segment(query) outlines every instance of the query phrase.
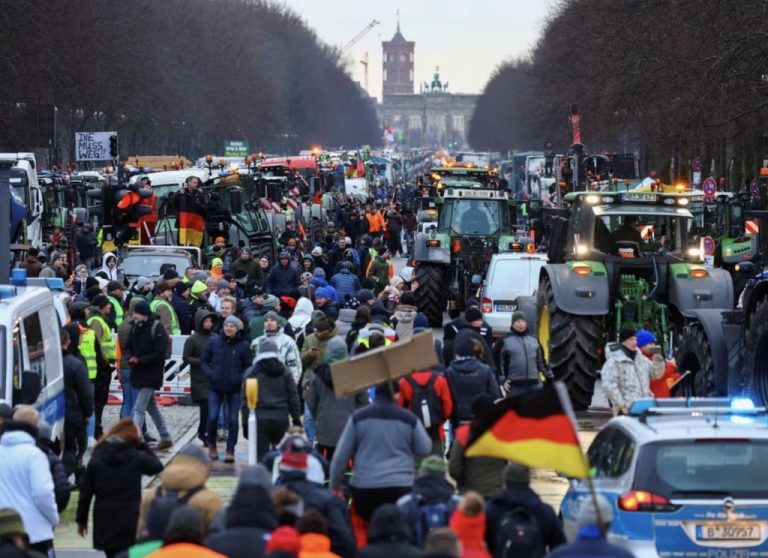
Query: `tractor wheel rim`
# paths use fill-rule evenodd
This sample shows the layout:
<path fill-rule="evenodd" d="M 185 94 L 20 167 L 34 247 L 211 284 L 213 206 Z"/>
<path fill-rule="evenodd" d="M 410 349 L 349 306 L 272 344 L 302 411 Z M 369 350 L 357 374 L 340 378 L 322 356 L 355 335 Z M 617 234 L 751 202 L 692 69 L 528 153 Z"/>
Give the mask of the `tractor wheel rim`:
<path fill-rule="evenodd" d="M 544 359 L 547 364 L 550 362 L 550 317 L 548 308 L 545 304 L 539 311 L 538 322 L 538 339 L 542 348 Z"/>

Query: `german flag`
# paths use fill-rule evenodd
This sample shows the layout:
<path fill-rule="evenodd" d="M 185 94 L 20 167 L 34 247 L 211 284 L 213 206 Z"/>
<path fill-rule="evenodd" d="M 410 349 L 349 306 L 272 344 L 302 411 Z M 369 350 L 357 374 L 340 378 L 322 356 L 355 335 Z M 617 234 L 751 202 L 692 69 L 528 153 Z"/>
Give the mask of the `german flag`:
<path fill-rule="evenodd" d="M 587 461 L 580 447 L 574 422 L 571 418 L 570 403 L 565 386 L 561 385 L 548 385 L 543 390 L 505 399 L 497 403 L 493 409 L 474 423 L 465 453 L 466 457 L 494 457 L 517 462 L 532 467 L 551 468 L 571 478 L 586 478 L 589 474 Z"/>
<path fill-rule="evenodd" d="M 192 196 L 188 194 L 181 194 L 179 197 L 179 205 L 177 218 L 178 238 L 178 245 L 182 245 L 201 247 L 203 242 L 203 238 L 205 227 L 205 217 L 194 201 Z"/>

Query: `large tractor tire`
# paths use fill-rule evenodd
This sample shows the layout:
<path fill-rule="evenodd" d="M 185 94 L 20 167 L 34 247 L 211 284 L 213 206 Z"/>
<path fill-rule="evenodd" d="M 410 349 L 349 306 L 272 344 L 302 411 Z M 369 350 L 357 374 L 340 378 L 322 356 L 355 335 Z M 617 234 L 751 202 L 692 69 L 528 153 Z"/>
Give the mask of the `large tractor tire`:
<path fill-rule="evenodd" d="M 603 347 L 602 322 L 600 317 L 574 315 L 560 310 L 557 306 L 550 281 L 545 277 L 539 286 L 537 302 L 538 316 L 538 339 L 544 351 L 546 359 L 556 379 L 563 381 L 567 387 L 575 410 L 586 410 L 591 403 L 597 371 L 601 368 L 601 352 Z"/>
<path fill-rule="evenodd" d="M 427 316 L 430 327 L 441 327 L 443 324 L 443 313 L 447 304 L 447 295 L 444 278 L 444 271 L 442 267 L 428 264 L 422 264 L 416 267 L 416 279 L 418 282 L 418 288 L 415 294 L 419 310 Z"/>
<path fill-rule="evenodd" d="M 757 304 L 754 312 L 749 318 L 749 326 L 746 331 L 743 366 L 743 379 L 748 393 L 757 398 L 759 403 L 764 405 L 768 404 L 768 298 Z"/>
<path fill-rule="evenodd" d="M 680 386 L 674 396 L 699 397 L 713 397 L 717 395 L 715 380 L 713 359 L 709 341 L 701 325 L 696 322 L 685 326 L 679 338 L 675 358 L 680 374 L 690 371 L 690 376 L 681 382 Z"/>

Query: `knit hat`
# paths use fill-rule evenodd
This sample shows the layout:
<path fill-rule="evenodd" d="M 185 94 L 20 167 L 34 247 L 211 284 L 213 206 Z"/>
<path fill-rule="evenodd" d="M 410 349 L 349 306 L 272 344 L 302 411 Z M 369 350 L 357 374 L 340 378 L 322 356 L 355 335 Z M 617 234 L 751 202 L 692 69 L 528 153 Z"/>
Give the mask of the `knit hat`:
<path fill-rule="evenodd" d="M 145 300 L 141 300 L 134 306 L 133 310 L 134 314 L 138 314 L 149 317 L 153 314 L 152 313 L 149 305 Z"/>
<path fill-rule="evenodd" d="M 216 288 L 217 290 L 222 289 L 230 289 L 231 291 L 231 286 L 229 282 L 223 279 L 220 279 L 216 284 Z"/>
<path fill-rule="evenodd" d="M 475 346 L 472 339 L 464 339 L 456 348 L 456 356 L 466 358 L 474 356 L 474 350 Z"/>
<path fill-rule="evenodd" d="M 632 337 L 636 336 L 636 332 L 634 329 L 630 328 L 623 328 L 620 330 L 619 337 L 619 342 L 622 343 Z"/>
<path fill-rule="evenodd" d="M 249 465 L 244 468 L 239 477 L 238 485 L 248 485 L 259 486 L 265 489 L 269 493 L 271 492 L 273 487 L 270 473 L 263 464 L 258 464 L 256 465 Z"/>
<path fill-rule="evenodd" d="M 318 256 L 322 256 L 323 252 L 322 248 L 319 246 L 317 246 L 313 248 L 311 252 L 311 255 L 316 257 Z"/>
<path fill-rule="evenodd" d="M 389 281 L 389 285 L 392 287 L 397 287 L 399 284 L 404 283 L 404 280 L 398 275 L 394 275 Z"/>
<path fill-rule="evenodd" d="M 300 280 L 303 284 L 304 281 L 310 280 L 313 276 L 311 272 L 307 271 L 304 272 L 300 274 Z"/>
<path fill-rule="evenodd" d="M 191 287 L 191 291 L 193 295 L 195 295 L 203 293 L 207 290 L 207 288 L 204 282 L 200 281 L 194 281 L 194 282 Z"/>
<path fill-rule="evenodd" d="M 321 287 L 315 291 L 315 298 L 320 298 L 331 299 L 333 298 L 331 293 L 330 290 L 324 287 Z"/>
<path fill-rule="evenodd" d="M 417 306 L 417 302 L 414 294 L 409 291 L 405 291 L 407 292 L 403 292 L 400 298 L 400 304 L 412 306 Z"/>
<path fill-rule="evenodd" d="M 231 324 L 229 325 L 234 325 L 237 329 L 238 331 L 242 331 L 243 327 L 243 322 L 238 318 L 234 315 L 229 315 L 224 321 L 224 325 Z"/>
<path fill-rule="evenodd" d="M 185 446 L 178 452 L 177 456 L 189 457 L 198 461 L 207 467 L 212 463 L 207 452 L 200 446 L 192 442 L 191 442 Z"/>
<path fill-rule="evenodd" d="M 272 339 L 264 337 L 260 339 L 258 346 L 258 352 L 255 361 L 258 362 L 262 360 L 268 359 L 272 358 L 279 359 L 278 349 L 277 345 Z"/>
<path fill-rule="evenodd" d="M 223 262 L 222 259 L 217 257 L 217 258 L 212 258 L 210 268 L 212 269 L 215 267 L 219 266 L 223 266 Z"/>
<path fill-rule="evenodd" d="M 651 332 L 645 329 L 641 329 L 636 332 L 637 342 L 637 347 L 640 348 L 650 344 L 656 344 L 657 340 L 656 336 Z"/>
<path fill-rule="evenodd" d="M 279 299 L 282 304 L 283 305 L 291 310 L 295 308 L 297 302 L 296 298 L 286 295 L 284 295 L 279 297 Z"/>
<path fill-rule="evenodd" d="M 483 314 L 479 308 L 473 306 L 466 309 L 464 315 L 466 321 L 470 323 L 474 321 L 483 319 Z"/>
<path fill-rule="evenodd" d="M 96 286 L 98 286 L 99 282 L 98 281 L 95 277 L 90 276 L 86 278 L 85 285 L 86 289 Z"/>
<path fill-rule="evenodd" d="M 200 271 L 195 272 L 192 278 L 193 281 L 199 281 L 203 283 L 205 283 L 208 277 L 208 273 L 207 272 L 203 270 L 198 270 Z"/>
<path fill-rule="evenodd" d="M 251 249 L 249 248 L 250 247 L 244 246 L 240 248 L 240 253 L 246 253 L 250 255 L 252 255 Z"/>
<path fill-rule="evenodd" d="M 274 553 L 275 555 L 282 554 L 294 556 L 298 556 L 301 550 L 302 545 L 300 535 L 294 527 L 288 526 L 281 526 L 274 530 L 266 544 L 266 550 L 268 554 Z"/>
<path fill-rule="evenodd" d="M 528 322 L 527 321 L 526 315 L 522 311 L 516 310 L 518 311 L 513 312 L 511 319 L 511 324 L 514 324 L 516 321 L 521 320 Z"/>
<path fill-rule="evenodd" d="M 266 320 L 268 319 L 280 322 L 278 313 L 272 310 L 265 314 L 263 319 Z"/>
<path fill-rule="evenodd" d="M 308 457 L 309 451 L 308 442 L 301 435 L 295 435 L 287 438 L 281 446 L 282 453 L 279 468 L 279 472 L 298 471 L 306 471 L 308 466 Z"/>
<path fill-rule="evenodd" d="M 102 294 L 102 291 L 100 287 L 96 286 L 95 286 L 86 290 L 86 297 L 89 301 L 93 301 L 96 297 Z"/>
<path fill-rule="evenodd" d="M 291 255 L 289 254 L 291 253 L 286 250 L 282 250 L 279 255 L 279 259 L 283 259 L 285 258 L 290 259 Z"/>
<path fill-rule="evenodd" d="M 329 364 L 344 360 L 348 357 L 348 353 L 345 341 L 342 337 L 336 336 L 329 341 L 326 349 L 325 362 Z"/>
<path fill-rule="evenodd" d="M 530 470 L 527 466 L 513 462 L 510 462 L 504 470 L 504 481 L 506 487 L 514 484 L 528 484 L 530 481 Z"/>
<path fill-rule="evenodd" d="M 107 285 L 107 293 L 111 293 L 118 290 L 123 290 L 125 286 L 121 283 L 117 281 L 109 281 Z"/>
<path fill-rule="evenodd" d="M 321 332 L 325 332 L 329 331 L 334 327 L 330 319 L 326 314 L 319 310 L 313 311 L 311 316 L 312 324 L 316 331 Z"/>
<path fill-rule="evenodd" d="M 190 284 L 188 283 L 182 282 L 180 281 L 175 287 L 175 289 L 176 293 L 180 295 L 184 293 L 186 291 L 191 288 Z"/>
<path fill-rule="evenodd" d="M 63 254 L 60 252 L 54 251 L 51 255 L 50 261 L 52 265 L 53 264 L 58 260 L 63 258 Z"/>
<path fill-rule="evenodd" d="M 579 529 L 592 526 L 598 526 L 600 522 L 610 524 L 613 520 L 613 511 L 611 505 L 603 495 L 597 494 L 595 498 L 584 498 L 577 512 L 577 524 Z M 595 504 L 595 499 L 597 500 L 597 507 Z M 597 509 L 600 513 L 598 518 Z"/>
<path fill-rule="evenodd" d="M 326 274 L 324 269 L 320 267 L 316 267 L 313 272 L 313 276 L 324 279 L 326 278 Z"/>
<path fill-rule="evenodd" d="M 279 300 L 276 296 L 267 293 L 264 297 L 262 304 L 262 308 L 267 309 L 272 309 L 277 307 Z"/>
<path fill-rule="evenodd" d="M 14 411 L 12 406 L 8 402 L 4 401 L 0 401 L 0 419 L 7 420 L 12 419 Z"/>
<path fill-rule="evenodd" d="M 179 277 L 179 274 L 175 269 L 171 268 L 170 269 L 166 269 L 166 270 L 163 275 L 163 279 L 164 281 L 168 281 Z"/>
<path fill-rule="evenodd" d="M 445 477 L 447 472 L 447 465 L 445 460 L 438 456 L 432 455 L 423 460 L 418 470 L 419 476 L 432 475 L 434 476 Z"/>
<path fill-rule="evenodd" d="M 85 320 L 85 311 L 90 305 L 86 302 L 77 302 L 79 303 L 72 304 L 69 309 L 69 315 L 72 320 Z"/>
<path fill-rule="evenodd" d="M 418 332 L 426 330 L 428 327 L 428 320 L 425 314 L 419 312 L 414 319 L 413 324 L 414 332 Z M 401 298 L 401 304 L 403 301 Z"/>
<path fill-rule="evenodd" d="M 148 277 L 144 276 L 139 276 L 136 281 L 136 288 L 139 290 L 143 289 L 144 287 L 148 285 L 152 285 L 153 281 Z"/>
<path fill-rule="evenodd" d="M 105 294 L 100 294 L 93 298 L 92 305 L 100 309 L 105 307 L 111 303 Z"/>
<path fill-rule="evenodd" d="M 9 508 L 2 508 L 0 511 L 0 536 L 21 535 L 26 535 L 26 533 L 22 519 L 19 513 L 13 509 Z"/>
<path fill-rule="evenodd" d="M 376 298 L 374 294 L 371 290 L 367 289 L 361 289 L 356 296 L 358 300 L 362 303 L 366 303 L 372 300 L 375 300 Z"/>

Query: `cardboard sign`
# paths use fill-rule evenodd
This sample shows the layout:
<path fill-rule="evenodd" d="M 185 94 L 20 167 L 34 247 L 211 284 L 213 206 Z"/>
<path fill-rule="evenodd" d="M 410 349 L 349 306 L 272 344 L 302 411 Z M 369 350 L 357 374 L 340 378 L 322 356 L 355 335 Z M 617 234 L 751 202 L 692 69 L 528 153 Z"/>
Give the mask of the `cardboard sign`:
<path fill-rule="evenodd" d="M 76 132 L 75 136 L 75 157 L 76 161 L 107 161 L 111 159 L 110 150 L 110 137 L 117 135 L 113 130 L 108 132 Z"/>
<path fill-rule="evenodd" d="M 426 331 L 416 335 L 409 340 L 399 341 L 388 346 L 379 348 L 331 365 L 331 370 L 336 398 L 345 397 L 389 380 L 395 380 L 407 375 L 416 370 L 422 370 L 439 363 L 434 347 L 432 332 Z"/>

